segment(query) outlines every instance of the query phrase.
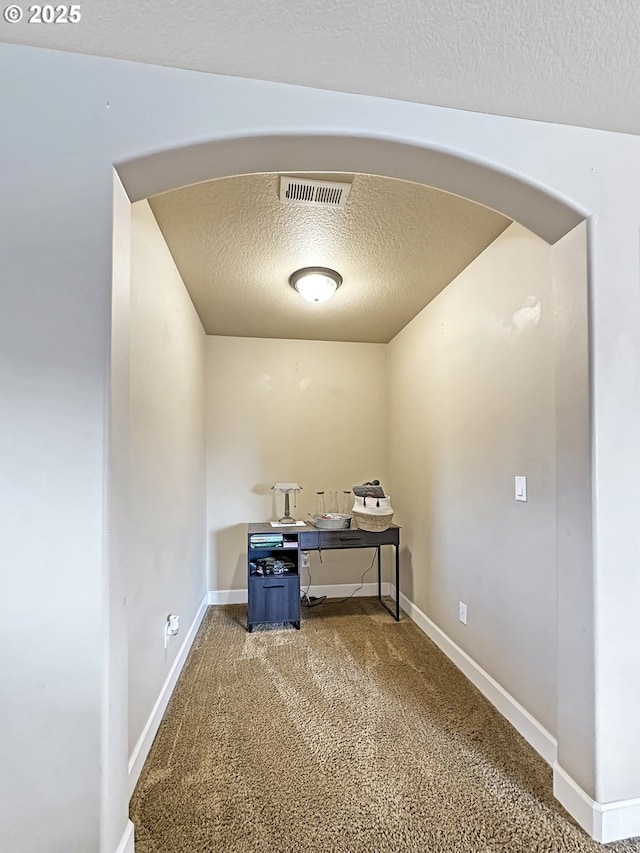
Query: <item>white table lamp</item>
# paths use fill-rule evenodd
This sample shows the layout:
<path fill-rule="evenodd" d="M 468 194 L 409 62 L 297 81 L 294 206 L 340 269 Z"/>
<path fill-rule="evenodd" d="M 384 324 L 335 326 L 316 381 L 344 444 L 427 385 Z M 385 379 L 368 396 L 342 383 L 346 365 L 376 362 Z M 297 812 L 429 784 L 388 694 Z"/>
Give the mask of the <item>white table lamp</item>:
<path fill-rule="evenodd" d="M 298 482 L 276 482 L 271 489 L 283 492 L 285 497 L 284 510 L 284 516 L 278 520 L 280 524 L 295 524 L 296 522 L 294 518 L 290 515 L 290 509 L 289 496 L 292 491 L 294 495 L 303 488 Z M 295 505 L 295 496 L 294 498 L 294 507 Z"/>

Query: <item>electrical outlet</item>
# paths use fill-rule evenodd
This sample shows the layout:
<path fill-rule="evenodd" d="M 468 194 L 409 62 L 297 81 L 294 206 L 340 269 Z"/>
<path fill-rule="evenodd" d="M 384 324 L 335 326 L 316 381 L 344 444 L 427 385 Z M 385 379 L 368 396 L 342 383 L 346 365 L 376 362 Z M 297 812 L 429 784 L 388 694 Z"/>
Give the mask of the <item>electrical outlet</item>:
<path fill-rule="evenodd" d="M 166 624 L 165 622 L 164 637 L 164 645 L 166 649 L 171 638 L 179 633 L 179 616 L 174 614 L 168 614 Z"/>
<path fill-rule="evenodd" d="M 467 624 L 467 605 L 461 601 L 459 603 L 459 621 L 465 625 Z"/>

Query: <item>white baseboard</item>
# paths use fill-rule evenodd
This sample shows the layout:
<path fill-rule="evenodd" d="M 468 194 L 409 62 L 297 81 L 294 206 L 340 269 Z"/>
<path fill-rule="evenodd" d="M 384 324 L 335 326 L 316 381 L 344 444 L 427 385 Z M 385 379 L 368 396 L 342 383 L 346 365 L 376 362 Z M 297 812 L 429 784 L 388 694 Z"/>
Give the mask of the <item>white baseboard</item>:
<path fill-rule="evenodd" d="M 127 826 L 115 853 L 134 853 L 135 848 L 134 845 L 134 825 L 129 819 L 127 822 Z"/>
<path fill-rule="evenodd" d="M 312 584 L 308 589 L 309 596 L 320 596 L 325 595 L 329 598 L 345 598 L 353 593 L 353 597 L 377 597 L 378 593 L 378 586 L 377 582 L 366 583 L 358 590 L 359 582 L 348 584 L 320 585 Z M 389 583 L 383 582 L 381 587 L 382 595 L 389 595 Z M 307 586 L 301 583 L 301 590 L 307 591 Z"/>
<path fill-rule="evenodd" d="M 223 590 L 208 591 L 208 604 L 211 605 L 238 604 L 246 604 L 248 595 L 246 587 L 245 589 Z"/>
<path fill-rule="evenodd" d="M 640 835 L 640 798 L 603 804 L 597 802 L 587 795 L 557 762 L 557 740 L 522 706 L 401 592 L 400 598 L 401 606 L 409 616 L 515 728 L 553 769 L 554 796 L 581 827 L 597 842 L 608 843 Z M 392 586 L 391 593 L 396 592 Z"/>
<path fill-rule="evenodd" d="M 452 641 L 448 636 L 401 592 L 400 597 L 401 607 L 407 614 L 462 672 L 515 728 L 541 756 L 548 764 L 553 765 L 557 758 L 557 740 L 521 705 L 465 652 Z"/>
<path fill-rule="evenodd" d="M 238 589 L 234 590 L 222 590 L 208 591 L 208 601 L 210 605 L 233 604 L 247 604 L 247 589 Z M 332 598 L 341 598 L 351 595 L 354 589 L 359 586 L 359 582 L 348 584 L 322 585 L 310 585 L 309 594 L 315 596 L 325 595 Z M 353 596 L 377 596 L 378 590 L 377 582 L 363 584 L 362 588 L 355 592 Z M 393 588 L 388 582 L 382 582 L 382 595 L 390 595 Z M 307 591 L 306 584 L 301 584 L 301 590 Z"/>
<path fill-rule="evenodd" d="M 602 804 L 595 801 L 566 773 L 558 763 L 553 763 L 553 789 L 554 795 L 566 810 L 587 833 L 596 841 L 604 844 L 629 838 L 640 836 L 640 798 Z"/>
<path fill-rule="evenodd" d="M 180 648 L 145 726 L 133 750 L 129 760 L 129 796 L 131 796 L 137 782 L 176 683 L 184 664 L 198 629 L 202 621 L 208 605 L 208 596 L 206 593 Z"/>

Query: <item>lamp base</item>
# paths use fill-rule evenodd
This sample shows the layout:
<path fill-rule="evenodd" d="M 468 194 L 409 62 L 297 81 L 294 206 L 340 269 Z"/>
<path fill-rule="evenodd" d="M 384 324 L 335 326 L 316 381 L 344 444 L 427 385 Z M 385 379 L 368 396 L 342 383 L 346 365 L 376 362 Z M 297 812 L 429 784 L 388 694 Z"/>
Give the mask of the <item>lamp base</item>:
<path fill-rule="evenodd" d="M 290 510 L 289 491 L 285 491 L 284 496 L 284 516 L 278 520 L 280 524 L 295 524 L 296 520 L 292 518 L 290 514 Z"/>

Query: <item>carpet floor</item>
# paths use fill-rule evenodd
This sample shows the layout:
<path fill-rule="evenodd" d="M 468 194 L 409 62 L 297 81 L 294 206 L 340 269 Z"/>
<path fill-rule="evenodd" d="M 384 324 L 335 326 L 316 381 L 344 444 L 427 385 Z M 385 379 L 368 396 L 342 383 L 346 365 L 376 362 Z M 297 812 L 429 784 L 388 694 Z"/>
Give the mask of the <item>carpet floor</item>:
<path fill-rule="evenodd" d="M 565 853 L 640 853 L 640 839 L 603 846 L 592 841 L 553 799 L 551 770 L 529 746 L 406 615 L 396 624 L 374 599 L 356 598 L 303 610 L 302 630 L 272 626 L 245 632 L 246 607 L 239 605 L 209 607 L 131 799 L 131 818 L 135 825 L 136 853 L 304 853 L 405 853 Z"/>

